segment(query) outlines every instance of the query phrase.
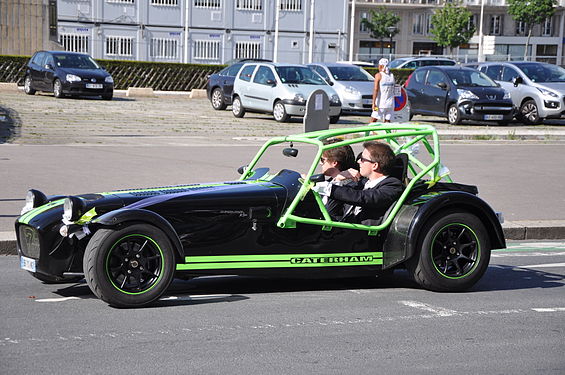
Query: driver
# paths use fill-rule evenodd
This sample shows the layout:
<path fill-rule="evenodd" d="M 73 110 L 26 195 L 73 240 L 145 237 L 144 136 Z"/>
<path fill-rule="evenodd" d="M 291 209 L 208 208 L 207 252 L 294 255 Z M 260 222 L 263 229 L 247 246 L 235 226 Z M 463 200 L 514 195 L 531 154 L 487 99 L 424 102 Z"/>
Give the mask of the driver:
<path fill-rule="evenodd" d="M 389 175 L 395 156 L 389 145 L 380 142 L 370 141 L 363 144 L 364 150 L 358 159 L 359 171 L 352 168 L 341 172 L 333 178 L 337 182 L 351 179 L 357 183 L 341 186 L 336 183 L 330 184 L 326 182 L 318 183 L 314 188 L 321 196 L 326 196 L 330 199 L 343 204 L 343 216 L 342 221 L 361 223 L 368 225 L 372 224 L 369 220 L 381 220 L 387 209 L 401 196 L 403 189 L 402 181 Z"/>

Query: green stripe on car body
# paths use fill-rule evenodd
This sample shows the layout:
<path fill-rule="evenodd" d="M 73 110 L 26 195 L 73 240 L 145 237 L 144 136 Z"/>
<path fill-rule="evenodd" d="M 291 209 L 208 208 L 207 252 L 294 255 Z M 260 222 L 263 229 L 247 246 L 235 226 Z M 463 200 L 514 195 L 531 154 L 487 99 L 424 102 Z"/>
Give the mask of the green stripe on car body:
<path fill-rule="evenodd" d="M 29 224 L 30 221 L 36 216 L 50 209 L 60 205 L 63 205 L 64 201 L 64 199 L 60 199 L 48 203 L 34 209 L 26 213 L 19 218 L 18 221 L 23 224 Z"/>
<path fill-rule="evenodd" d="M 365 252 L 363 253 L 340 253 L 318 254 L 280 254 L 258 255 L 240 255 L 208 256 L 191 256 L 185 257 L 185 264 L 177 264 L 177 270 L 195 270 L 218 269 L 255 268 L 291 268 L 320 267 L 382 265 L 383 252 Z"/>

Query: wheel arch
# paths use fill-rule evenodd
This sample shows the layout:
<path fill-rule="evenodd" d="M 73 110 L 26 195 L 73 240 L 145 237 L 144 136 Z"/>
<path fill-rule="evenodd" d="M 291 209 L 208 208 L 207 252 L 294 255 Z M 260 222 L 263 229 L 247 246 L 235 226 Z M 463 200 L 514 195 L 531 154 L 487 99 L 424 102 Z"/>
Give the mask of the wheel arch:
<path fill-rule="evenodd" d="M 531 96 L 526 96 L 521 100 L 519 110 L 524 104 L 524 103 L 530 100 L 533 100 L 538 106 L 540 105 L 536 99 L 535 97 Z"/>
<path fill-rule="evenodd" d="M 446 192 L 435 197 L 429 200 L 419 208 L 411 224 L 408 233 L 408 253 L 409 257 L 413 256 L 418 250 L 417 248 L 419 240 L 422 234 L 422 230 L 428 220 L 434 215 L 442 211 L 458 211 L 470 213 L 478 217 L 485 227 L 491 244 L 491 249 L 505 248 L 506 244 L 502 228 L 495 213 L 487 203 L 475 195 L 463 192 Z"/>
<path fill-rule="evenodd" d="M 126 224 L 143 223 L 152 225 L 164 232 L 164 233 L 172 243 L 177 263 L 184 262 L 184 254 L 182 244 L 176 231 L 168 221 L 160 215 L 152 211 L 141 209 L 119 209 L 105 214 L 95 220 L 94 223 L 101 228 L 112 228 Z"/>

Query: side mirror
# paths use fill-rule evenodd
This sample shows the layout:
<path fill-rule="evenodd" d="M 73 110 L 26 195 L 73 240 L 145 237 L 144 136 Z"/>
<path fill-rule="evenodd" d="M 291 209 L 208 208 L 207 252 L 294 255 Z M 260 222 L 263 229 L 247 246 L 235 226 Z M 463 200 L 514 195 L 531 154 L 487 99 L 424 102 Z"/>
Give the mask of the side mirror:
<path fill-rule="evenodd" d="M 523 84 L 523 80 L 522 77 L 518 76 L 517 76 L 512 79 L 512 84 L 513 82 L 514 87 L 516 87 L 520 84 Z"/>
<path fill-rule="evenodd" d="M 325 181 L 325 175 L 323 174 L 314 174 L 316 175 L 312 175 L 309 180 L 312 182 L 316 183 Z"/>
<path fill-rule="evenodd" d="M 447 84 L 444 82 L 440 82 L 436 84 L 438 85 L 437 86 L 443 90 L 447 89 Z"/>
<path fill-rule="evenodd" d="M 272 79 L 268 79 L 266 82 L 266 84 L 272 86 L 272 87 L 276 86 L 276 81 Z"/>
<path fill-rule="evenodd" d="M 248 165 L 243 165 L 245 166 L 240 166 L 237 170 L 237 172 L 241 175 L 245 172 L 245 168 L 246 169 Z"/>
<path fill-rule="evenodd" d="M 53 70 L 53 68 L 51 64 L 45 64 L 44 68 L 48 70 Z"/>
<path fill-rule="evenodd" d="M 327 78 L 329 79 L 326 79 L 326 82 L 329 84 L 327 85 L 333 86 L 334 84 L 334 83 L 331 79 Z"/>
<path fill-rule="evenodd" d="M 298 153 L 298 149 L 293 148 L 291 147 L 287 148 L 284 148 L 283 151 L 283 155 L 287 157 L 297 157 Z"/>

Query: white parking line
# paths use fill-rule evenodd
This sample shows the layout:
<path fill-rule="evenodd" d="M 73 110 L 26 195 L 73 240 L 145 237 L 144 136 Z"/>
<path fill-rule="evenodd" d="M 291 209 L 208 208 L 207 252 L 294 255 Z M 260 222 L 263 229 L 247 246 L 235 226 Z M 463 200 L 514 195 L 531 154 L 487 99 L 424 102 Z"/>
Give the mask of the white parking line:
<path fill-rule="evenodd" d="M 565 267 L 565 263 L 551 263 L 547 264 L 541 264 L 533 265 L 517 266 L 520 268 L 550 268 Z"/>
<path fill-rule="evenodd" d="M 565 312 L 565 307 L 556 307 L 554 308 L 533 308 L 531 309 L 537 312 Z"/>
<path fill-rule="evenodd" d="M 416 301 L 399 301 L 399 303 L 404 305 L 433 313 L 439 316 L 451 316 L 459 314 L 456 310 L 452 310 L 439 307 L 435 307 L 431 305 Z"/>
<path fill-rule="evenodd" d="M 76 297 L 64 297 L 62 298 L 52 298 L 42 299 L 38 299 L 34 300 L 37 302 L 62 302 L 70 300 L 79 300 L 82 298 Z"/>

